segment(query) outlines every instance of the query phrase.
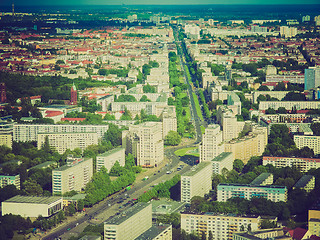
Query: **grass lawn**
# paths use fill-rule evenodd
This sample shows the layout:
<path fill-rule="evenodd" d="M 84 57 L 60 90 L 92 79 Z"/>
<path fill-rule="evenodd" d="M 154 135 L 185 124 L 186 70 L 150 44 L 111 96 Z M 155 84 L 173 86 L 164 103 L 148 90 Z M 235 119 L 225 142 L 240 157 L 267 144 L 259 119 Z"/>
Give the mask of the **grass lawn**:
<path fill-rule="evenodd" d="M 186 148 L 180 149 L 174 152 L 174 154 L 181 157 L 181 156 L 190 155 L 197 157 L 199 157 L 199 153 L 197 152 L 193 152 L 193 150 L 197 150 L 199 148 L 197 147 L 192 147 L 190 148 Z"/>
<path fill-rule="evenodd" d="M 202 112 L 201 111 L 200 106 L 197 95 L 194 93 L 193 92 L 193 96 L 195 103 L 195 105 L 197 113 L 201 120 L 203 120 Z"/>
<path fill-rule="evenodd" d="M 201 129 L 202 134 L 206 133 L 205 132 L 205 127 L 201 125 L 200 127 Z"/>

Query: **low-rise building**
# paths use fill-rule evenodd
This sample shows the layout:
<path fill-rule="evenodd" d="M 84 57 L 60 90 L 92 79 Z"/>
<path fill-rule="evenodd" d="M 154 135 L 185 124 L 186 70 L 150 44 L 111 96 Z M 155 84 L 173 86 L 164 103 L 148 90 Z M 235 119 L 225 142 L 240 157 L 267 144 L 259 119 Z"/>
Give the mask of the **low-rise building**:
<path fill-rule="evenodd" d="M 183 202 L 190 203 L 192 197 L 195 196 L 200 196 L 202 197 L 212 189 L 212 179 L 211 181 L 212 173 L 212 166 L 210 162 L 202 162 L 197 165 L 193 166 L 190 171 L 181 175 L 181 201 Z"/>
<path fill-rule="evenodd" d="M 119 147 L 98 155 L 96 158 L 96 167 L 98 173 L 103 165 L 108 171 L 110 171 L 114 164 L 117 162 L 121 165 L 119 166 L 125 166 L 125 148 L 123 148 Z"/>
<path fill-rule="evenodd" d="M 67 165 L 65 165 L 56 169 L 52 170 L 52 193 L 55 195 L 60 195 L 72 191 L 81 191 L 91 179 L 93 175 L 93 159 L 91 158 L 86 159 L 80 158 L 67 158 Z"/>
<path fill-rule="evenodd" d="M 19 215 L 25 218 L 32 217 L 36 218 L 40 215 L 44 217 L 49 217 L 59 211 L 62 210 L 63 206 L 62 197 L 50 196 L 52 197 L 43 197 L 27 196 L 23 196 L 17 195 L 7 200 L 2 202 L 2 206 L 1 208 L 2 212 L 2 216 L 8 214 Z"/>
<path fill-rule="evenodd" d="M 104 222 L 104 240 L 117 240 L 130 239 L 134 239 L 138 237 L 143 233 L 152 227 L 152 207 L 151 203 L 138 203 L 125 211 L 108 219 L 108 220 Z"/>
<path fill-rule="evenodd" d="M 307 192 L 308 192 L 312 191 L 315 187 L 315 177 L 312 175 L 303 175 L 293 187 L 293 189 L 303 189 Z"/>
<path fill-rule="evenodd" d="M 287 188 L 284 186 L 263 186 L 243 184 L 219 184 L 217 187 L 217 200 L 220 201 L 225 202 L 229 199 L 235 197 L 243 198 L 249 200 L 253 197 L 261 197 L 265 198 L 274 202 L 279 202 L 281 201 L 286 202 L 287 200 Z"/>
<path fill-rule="evenodd" d="M 163 224 L 161 225 L 154 225 L 135 239 L 136 240 L 172 240 L 172 225 L 167 224 Z"/>
<path fill-rule="evenodd" d="M 211 161 L 212 163 L 212 172 L 215 174 L 220 174 L 222 173 L 222 169 L 224 169 L 224 168 L 230 171 L 231 170 L 233 169 L 234 155 L 232 152 L 223 152 L 220 154 Z"/>
<path fill-rule="evenodd" d="M 242 228 L 245 230 L 251 229 L 251 231 L 259 230 L 258 229 L 260 221 L 260 216 L 243 216 L 231 214 L 227 215 L 223 214 L 207 213 L 194 213 L 183 212 L 181 215 L 181 229 L 185 230 L 189 234 L 195 232 L 200 238 L 202 235 L 209 236 L 210 231 L 214 239 L 225 239 L 223 240 L 232 239 L 234 232 L 239 232 Z"/>
<path fill-rule="evenodd" d="M 320 159 L 314 158 L 310 158 L 290 157 L 277 157 L 267 156 L 263 156 L 263 165 L 271 164 L 277 168 L 290 167 L 297 167 L 300 171 L 305 172 L 309 171 L 312 167 L 316 169 L 320 167 Z"/>

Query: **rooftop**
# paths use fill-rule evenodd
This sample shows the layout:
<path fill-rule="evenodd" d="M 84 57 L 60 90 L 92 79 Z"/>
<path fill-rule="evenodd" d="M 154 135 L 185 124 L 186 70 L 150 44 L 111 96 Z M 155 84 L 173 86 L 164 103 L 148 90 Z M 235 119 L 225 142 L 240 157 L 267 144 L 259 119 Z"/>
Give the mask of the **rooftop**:
<path fill-rule="evenodd" d="M 232 155 L 232 152 L 223 152 L 220 154 L 211 161 L 220 162 L 231 155 Z"/>
<path fill-rule="evenodd" d="M 130 208 L 123 212 L 119 215 L 115 215 L 110 218 L 106 221 L 105 220 L 105 224 L 114 225 L 119 225 L 142 210 L 151 204 L 152 203 L 138 203 L 136 204 Z"/>
<path fill-rule="evenodd" d="M 24 203 L 37 204 L 48 204 L 48 205 L 57 201 L 63 198 L 61 197 L 55 196 L 45 197 L 27 196 L 25 196 L 17 195 L 5 201 L 6 202 Z"/>
<path fill-rule="evenodd" d="M 155 214 L 164 214 L 176 212 L 180 211 L 183 207 L 184 207 L 185 203 L 174 201 L 159 200 L 156 200 L 152 201 L 152 213 Z"/>
<path fill-rule="evenodd" d="M 125 149 L 121 147 L 119 147 L 114 149 L 113 149 L 98 155 L 97 157 L 105 157 L 110 155 L 116 152 L 122 151 Z"/>
<path fill-rule="evenodd" d="M 302 176 L 294 186 L 296 188 L 302 188 L 306 186 L 310 181 L 310 180 L 314 178 L 314 176 L 312 175 L 305 175 L 303 176 Z"/>
<path fill-rule="evenodd" d="M 82 163 L 86 162 L 90 160 L 92 160 L 92 158 L 85 158 L 87 159 L 83 159 L 83 161 L 79 161 L 77 164 L 67 165 L 69 164 L 65 165 L 64 165 L 60 167 L 53 170 L 54 171 L 63 171 L 70 168 Z"/>
<path fill-rule="evenodd" d="M 183 176 L 193 176 L 198 173 L 202 170 L 209 165 L 211 165 L 211 162 L 202 162 L 197 165 L 193 166 L 190 170 L 190 171 L 187 172 L 182 175 Z"/>
<path fill-rule="evenodd" d="M 138 237 L 134 239 L 137 240 L 151 240 L 156 239 L 157 236 L 164 231 L 170 227 L 172 225 L 166 224 L 162 224 L 164 225 L 154 225 Z"/>
<path fill-rule="evenodd" d="M 230 183 L 221 183 L 217 186 L 219 187 L 220 185 L 220 187 L 227 186 L 244 187 L 249 187 L 247 188 L 251 187 L 264 188 L 269 188 L 282 189 L 286 189 L 286 187 L 284 186 L 271 185 L 263 186 L 258 185 L 246 184 Z"/>
<path fill-rule="evenodd" d="M 264 181 L 269 177 L 273 175 L 270 173 L 261 173 L 260 175 L 253 180 L 250 184 L 253 185 L 259 185 L 263 183 L 263 181 Z"/>

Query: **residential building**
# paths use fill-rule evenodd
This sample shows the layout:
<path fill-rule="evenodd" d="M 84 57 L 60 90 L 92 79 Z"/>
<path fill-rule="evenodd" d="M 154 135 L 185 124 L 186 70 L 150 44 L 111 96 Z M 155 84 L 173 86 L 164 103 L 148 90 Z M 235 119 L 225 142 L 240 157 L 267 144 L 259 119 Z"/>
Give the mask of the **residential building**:
<path fill-rule="evenodd" d="M 21 142 L 32 141 L 37 141 L 37 137 L 38 133 L 76 133 L 95 132 L 98 136 L 99 139 L 104 139 L 104 135 L 107 131 L 109 127 L 108 125 L 87 125 L 63 124 L 59 125 L 51 124 L 13 124 L 13 141 Z"/>
<path fill-rule="evenodd" d="M 97 154 L 96 161 L 96 169 L 98 173 L 102 167 L 104 167 L 109 171 L 110 171 L 114 164 L 117 162 L 121 165 L 119 166 L 125 166 L 125 148 L 123 148 L 119 147 L 98 155 Z"/>
<path fill-rule="evenodd" d="M 261 173 L 260 175 L 253 180 L 250 184 L 253 185 L 258 185 L 262 186 L 271 185 L 273 184 L 273 174 L 269 173 Z"/>
<path fill-rule="evenodd" d="M 202 136 L 202 141 L 199 146 L 200 160 L 200 162 L 206 161 L 210 161 L 214 158 L 216 157 L 224 151 L 224 146 L 222 137 L 223 137 L 222 131 L 220 130 L 220 126 L 216 124 L 211 124 L 205 129 L 205 133 Z"/>
<path fill-rule="evenodd" d="M 300 149 L 306 146 L 313 150 L 315 155 L 320 153 L 320 136 L 306 135 L 294 135 L 294 141 L 297 147 L 298 148 Z"/>
<path fill-rule="evenodd" d="M 257 240 L 272 239 L 291 240 L 292 238 L 286 234 L 286 233 L 283 228 L 273 228 L 271 229 L 263 229 L 255 231 L 246 232 L 242 232 L 234 233 L 233 236 L 233 240 Z"/>
<path fill-rule="evenodd" d="M 137 160 L 137 165 L 142 166 L 156 166 L 162 162 L 164 157 L 164 146 L 162 130 L 162 123 L 158 122 L 147 122 L 136 125 L 130 126 L 128 131 L 122 131 L 122 139 L 123 139 L 122 143 L 126 150 L 127 155 L 129 152 L 135 156 Z"/>
<path fill-rule="evenodd" d="M 307 192 L 308 192 L 312 191 L 315 187 L 315 177 L 312 175 L 303 175 L 293 187 L 293 189 L 303 189 Z"/>
<path fill-rule="evenodd" d="M 25 218 L 32 217 L 36 218 L 40 215 L 44 217 L 49 217 L 63 209 L 62 197 L 53 196 L 47 197 L 23 196 L 18 195 L 2 202 L 1 211 L 2 209 L 2 216 L 8 214 L 19 215 Z"/>
<path fill-rule="evenodd" d="M 252 131 L 248 133 L 249 134 L 241 138 L 235 139 L 225 143 L 225 152 L 233 152 L 234 154 L 235 159 L 240 159 L 245 163 L 253 156 L 259 156 L 263 153 L 268 141 L 267 128 L 258 126 L 253 126 Z"/>
<path fill-rule="evenodd" d="M 307 90 L 308 90 L 320 87 L 320 67 L 310 67 L 307 69 L 305 69 L 305 76 L 304 89 Z"/>
<path fill-rule="evenodd" d="M 13 136 L 13 123 L 12 123 L 1 121 L 0 124 L 0 146 L 3 145 L 8 146 L 6 147 L 12 148 Z"/>
<path fill-rule="evenodd" d="M 81 191 L 91 179 L 93 175 L 93 159 L 91 158 L 86 159 L 80 158 L 73 158 L 71 157 L 67 159 L 67 164 L 56 169 L 52 170 L 52 191 L 53 195 L 60 195 L 72 191 Z"/>
<path fill-rule="evenodd" d="M 200 196 L 202 197 L 209 192 L 212 188 L 212 179 L 211 181 L 212 173 L 212 166 L 210 162 L 202 162 L 192 167 L 191 170 L 181 175 L 181 201 L 183 202 L 190 203 L 192 197 L 196 196 Z"/>
<path fill-rule="evenodd" d="M 261 186 L 257 185 L 239 184 L 219 184 L 217 187 L 217 200 L 220 201 L 224 202 L 233 197 L 237 197 L 242 198 L 249 200 L 253 197 L 261 197 L 265 198 L 274 202 L 286 201 L 287 199 L 287 188 L 284 186 Z"/>
<path fill-rule="evenodd" d="M 265 96 L 269 95 L 272 98 L 277 98 L 278 100 L 282 100 L 286 95 L 289 91 L 253 91 L 252 96 L 253 94 L 253 103 L 257 103 L 257 98 L 261 95 Z M 277 110 L 276 108 L 275 110 Z"/>
<path fill-rule="evenodd" d="M 82 150 L 86 149 L 88 146 L 93 145 L 97 145 L 98 143 L 98 136 L 96 132 L 88 132 L 82 133 L 84 132 L 80 133 L 38 133 L 37 139 L 37 143 L 38 149 L 42 148 L 46 140 L 46 138 L 48 138 L 50 147 L 54 149 L 59 153 L 62 154 L 68 149 L 73 150 L 77 148 L 79 148 Z"/>
<path fill-rule="evenodd" d="M 318 201 L 309 209 L 308 214 L 308 229 L 311 235 L 312 234 L 318 236 L 320 236 L 320 202 Z"/>
<path fill-rule="evenodd" d="M 281 26 L 280 29 L 280 34 L 282 37 L 289 38 L 293 37 L 297 35 L 297 28 L 293 27 Z"/>
<path fill-rule="evenodd" d="M 234 92 L 230 92 L 228 93 L 227 102 L 228 108 L 232 110 L 235 115 L 241 115 L 241 102 L 239 96 Z"/>
<path fill-rule="evenodd" d="M 267 110 L 268 108 L 272 108 L 276 110 L 280 107 L 284 107 L 286 110 L 290 110 L 290 111 L 294 109 L 296 110 L 313 109 L 319 109 L 320 107 L 320 102 L 318 101 L 260 101 L 259 106 L 259 110 Z"/>
<path fill-rule="evenodd" d="M 167 224 L 163 224 L 161 225 L 154 225 L 135 239 L 136 240 L 172 240 L 172 225 Z"/>
<path fill-rule="evenodd" d="M 175 106 L 167 106 L 169 107 L 165 108 L 161 115 L 163 132 L 163 139 L 165 139 L 165 138 L 169 132 L 170 131 L 177 131 L 177 120 L 176 115 Z"/>
<path fill-rule="evenodd" d="M 121 213 L 110 218 L 104 222 L 104 240 L 112 240 L 135 239 L 150 228 L 152 227 L 152 207 L 151 203 L 138 203 L 127 210 Z"/>
<path fill-rule="evenodd" d="M 278 168 L 289 167 L 296 167 L 301 170 L 299 171 L 306 172 L 310 170 L 310 169 L 315 168 L 315 169 L 320 168 L 320 159 L 312 158 L 289 157 L 277 157 L 267 156 L 263 156 L 263 165 L 271 164 L 272 165 Z"/>
<path fill-rule="evenodd" d="M 260 216 L 239 216 L 234 214 L 230 214 L 226 215 L 225 214 L 205 213 L 194 213 L 183 212 L 181 215 L 181 229 L 185 230 L 189 234 L 194 232 L 200 237 L 204 234 L 209 237 L 209 232 L 211 232 L 214 240 L 222 239 L 225 240 L 230 240 L 235 232 L 239 232 L 242 228 L 246 230 L 251 227 L 251 231 L 259 230 L 258 229 L 260 221 Z"/>
<path fill-rule="evenodd" d="M 234 155 L 232 152 L 222 152 L 222 153 L 215 157 L 215 158 L 211 160 L 212 164 L 212 170 L 213 174 L 222 174 L 222 171 L 224 168 L 230 171 L 233 169 Z"/>
<path fill-rule="evenodd" d="M 19 191 L 20 189 L 20 176 L 19 174 L 17 175 L 10 176 L 8 175 L 0 175 L 0 187 L 2 188 L 9 185 L 15 185 L 15 186 Z"/>

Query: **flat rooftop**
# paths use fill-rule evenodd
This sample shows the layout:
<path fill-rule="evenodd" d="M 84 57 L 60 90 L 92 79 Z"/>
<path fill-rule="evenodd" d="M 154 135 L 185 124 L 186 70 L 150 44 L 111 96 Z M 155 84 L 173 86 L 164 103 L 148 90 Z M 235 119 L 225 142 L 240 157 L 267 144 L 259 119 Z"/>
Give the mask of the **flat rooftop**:
<path fill-rule="evenodd" d="M 142 203 L 142 202 L 136 204 L 130 208 L 124 211 L 118 215 L 115 215 L 108 219 L 108 220 L 104 222 L 104 224 L 113 225 L 119 225 L 123 222 L 130 218 L 151 204 L 152 203 Z"/>
<path fill-rule="evenodd" d="M 121 147 L 116 147 L 118 148 L 113 149 L 98 155 L 97 157 L 105 157 L 117 152 L 122 151 L 125 149 Z"/>
<path fill-rule="evenodd" d="M 220 154 L 211 161 L 217 162 L 220 162 L 231 155 L 232 155 L 232 152 L 223 152 Z"/>
<path fill-rule="evenodd" d="M 63 198 L 61 197 L 55 196 L 45 197 L 27 196 L 25 196 L 17 195 L 5 201 L 5 202 L 22 203 L 39 204 L 48 204 L 48 205 L 57 201 Z"/>
<path fill-rule="evenodd" d="M 156 239 L 156 237 L 172 225 L 166 224 L 162 224 L 164 225 L 154 225 L 138 237 L 134 239 L 137 240 L 151 240 Z"/>
<path fill-rule="evenodd" d="M 63 171 L 72 167 L 76 166 L 89 160 L 92 160 L 92 158 L 88 158 L 84 159 L 81 161 L 75 164 L 71 165 L 67 165 L 67 164 L 55 169 L 52 170 L 55 171 Z"/>
<path fill-rule="evenodd" d="M 180 211 L 184 207 L 186 203 L 184 203 L 176 201 L 157 200 L 153 200 L 152 203 L 152 213 L 155 214 L 169 214 L 171 213 Z"/>
<path fill-rule="evenodd" d="M 284 189 L 286 189 L 286 187 L 285 186 L 269 185 L 265 186 L 257 185 L 246 184 L 228 183 L 221 183 L 217 186 L 219 187 L 220 185 L 220 187 L 227 186 L 244 187 L 251 187 L 266 188 Z"/>
<path fill-rule="evenodd" d="M 192 167 L 189 171 L 182 175 L 183 176 L 193 176 L 202 170 L 209 165 L 211 165 L 211 162 L 202 162 Z"/>

